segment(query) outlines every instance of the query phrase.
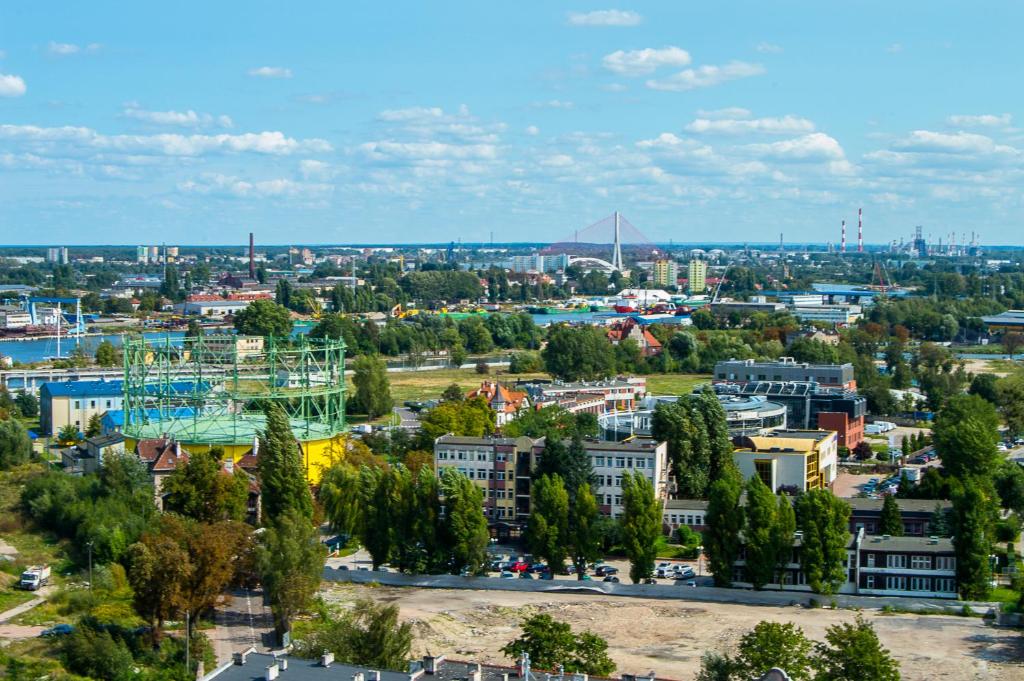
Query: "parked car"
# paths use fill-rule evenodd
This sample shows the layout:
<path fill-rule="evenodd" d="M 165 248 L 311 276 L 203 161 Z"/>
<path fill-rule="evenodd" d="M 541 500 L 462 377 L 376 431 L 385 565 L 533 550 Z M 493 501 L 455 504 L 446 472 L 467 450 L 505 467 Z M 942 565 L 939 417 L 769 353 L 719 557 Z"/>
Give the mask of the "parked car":
<path fill-rule="evenodd" d="M 685 566 L 674 572 L 673 578 L 676 580 L 694 578 L 696 574 L 692 567 Z"/>
<path fill-rule="evenodd" d="M 500 573 L 500 579 L 516 579 L 516 574 L 510 571 L 506 570 Z"/>
<path fill-rule="evenodd" d="M 657 584 L 656 580 L 652 578 L 646 578 L 642 580 L 643 585 L 644 584 Z"/>
<path fill-rule="evenodd" d="M 540 573 L 545 571 L 548 569 L 546 565 L 540 562 L 531 564 L 527 569 L 527 572 L 532 573 Z"/>
<path fill-rule="evenodd" d="M 613 575 L 608 575 L 604 577 L 603 581 L 605 582 L 618 583 L 620 582 L 619 578 Z"/>
<path fill-rule="evenodd" d="M 619 571 L 617 567 L 602 564 L 598 566 L 595 570 L 595 575 L 601 577 L 617 574 Z"/>
<path fill-rule="evenodd" d="M 61 623 L 42 631 L 40 636 L 49 638 L 68 635 L 74 632 L 74 628 L 71 624 Z"/>
<path fill-rule="evenodd" d="M 661 566 L 657 567 L 655 573 L 656 577 L 663 578 L 668 578 L 672 576 L 678 566 L 674 566 L 667 564 L 662 564 Z"/>
<path fill-rule="evenodd" d="M 528 570 L 529 566 L 526 562 L 517 562 L 512 564 L 509 568 L 513 572 L 520 573 L 524 573 Z"/>

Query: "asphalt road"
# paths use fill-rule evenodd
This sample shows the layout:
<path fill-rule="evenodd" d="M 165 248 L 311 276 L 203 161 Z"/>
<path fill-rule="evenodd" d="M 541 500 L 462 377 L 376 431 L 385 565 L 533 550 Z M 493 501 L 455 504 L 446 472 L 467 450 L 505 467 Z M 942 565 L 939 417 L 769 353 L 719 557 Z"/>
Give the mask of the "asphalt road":
<path fill-rule="evenodd" d="M 242 589 L 233 592 L 226 598 L 226 602 L 216 609 L 214 628 L 208 632 L 214 647 L 218 665 L 231 661 L 233 653 L 253 647 L 260 652 L 265 652 L 270 649 L 264 645 L 263 635 L 271 631 L 273 627 L 273 621 L 269 607 L 264 606 L 262 592 Z"/>

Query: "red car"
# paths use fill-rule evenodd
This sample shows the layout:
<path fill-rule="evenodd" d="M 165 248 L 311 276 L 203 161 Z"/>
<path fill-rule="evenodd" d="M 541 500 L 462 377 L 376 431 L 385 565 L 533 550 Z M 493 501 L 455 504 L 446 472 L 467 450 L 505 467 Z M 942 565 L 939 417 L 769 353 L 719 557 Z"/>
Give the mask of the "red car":
<path fill-rule="evenodd" d="M 522 573 L 527 571 L 529 567 L 529 564 L 525 562 L 516 562 L 511 565 L 508 569 L 515 573 Z"/>

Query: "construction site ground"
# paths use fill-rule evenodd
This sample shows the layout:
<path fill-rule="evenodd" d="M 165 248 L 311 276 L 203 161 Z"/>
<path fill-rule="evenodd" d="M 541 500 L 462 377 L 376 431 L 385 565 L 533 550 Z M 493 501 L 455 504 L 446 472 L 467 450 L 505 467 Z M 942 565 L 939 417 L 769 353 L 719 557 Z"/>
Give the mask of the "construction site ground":
<path fill-rule="evenodd" d="M 642 674 L 654 670 L 659 677 L 686 680 L 696 677 L 704 651 L 730 651 L 742 635 L 763 620 L 795 623 L 813 640 L 823 640 L 827 626 L 853 620 L 857 613 L 847 610 L 816 609 L 701 603 L 574 594 L 547 594 L 487 591 L 402 588 L 325 583 L 322 594 L 329 603 L 349 604 L 362 597 L 399 605 L 402 620 L 412 622 L 415 635 L 414 654 L 445 654 L 454 658 L 509 665 L 499 649 L 517 636 L 519 623 L 530 614 L 544 612 L 571 624 L 575 630 L 589 629 L 608 640 L 610 657 L 619 665 L 616 673 Z M 874 626 L 882 642 L 900 663 L 903 681 L 954 679 L 1005 681 L 1024 679 L 1024 638 L 1020 631 L 993 627 L 977 617 L 889 614 L 876 611 L 863 614 Z"/>

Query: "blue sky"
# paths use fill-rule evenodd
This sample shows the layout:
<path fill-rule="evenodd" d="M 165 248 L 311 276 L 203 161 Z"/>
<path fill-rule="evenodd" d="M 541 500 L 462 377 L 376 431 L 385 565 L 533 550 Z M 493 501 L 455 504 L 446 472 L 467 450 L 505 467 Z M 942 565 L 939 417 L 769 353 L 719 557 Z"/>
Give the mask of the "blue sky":
<path fill-rule="evenodd" d="M 444 2 L 269 2 L 83 3 L 10 1 L 0 6 L 0 243 L 241 243 L 251 229 L 263 243 L 487 241 L 559 240 L 618 209 L 652 241 L 778 241 L 838 241 L 840 219 L 854 225 L 858 206 L 864 208 L 866 241 L 878 244 L 907 235 L 919 224 L 936 239 L 977 230 L 986 244 L 1024 243 L 1024 117 L 1019 46 L 1024 4 L 983 2 L 679 2 L 595 4 Z"/>

